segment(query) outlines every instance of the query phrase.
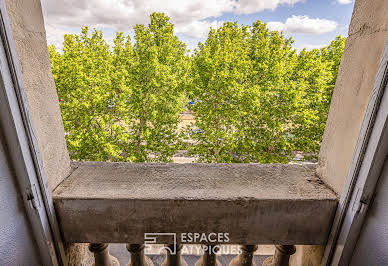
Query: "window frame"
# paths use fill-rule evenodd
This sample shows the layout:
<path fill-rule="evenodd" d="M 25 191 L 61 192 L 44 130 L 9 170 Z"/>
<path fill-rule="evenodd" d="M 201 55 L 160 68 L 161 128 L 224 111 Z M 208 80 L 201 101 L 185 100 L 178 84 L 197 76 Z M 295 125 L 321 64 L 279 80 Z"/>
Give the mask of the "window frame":
<path fill-rule="evenodd" d="M 0 35 L 1 39 L 0 54 L 0 125 L 8 148 L 7 151 L 9 155 L 11 166 L 14 171 L 17 185 L 23 199 L 26 215 L 30 222 L 31 227 L 37 246 L 41 261 L 45 265 L 67 265 L 67 263 L 62 239 L 54 211 L 54 207 L 44 169 L 41 155 L 38 146 L 31 118 L 21 71 L 7 11 L 5 1 L 0 1 Z"/>

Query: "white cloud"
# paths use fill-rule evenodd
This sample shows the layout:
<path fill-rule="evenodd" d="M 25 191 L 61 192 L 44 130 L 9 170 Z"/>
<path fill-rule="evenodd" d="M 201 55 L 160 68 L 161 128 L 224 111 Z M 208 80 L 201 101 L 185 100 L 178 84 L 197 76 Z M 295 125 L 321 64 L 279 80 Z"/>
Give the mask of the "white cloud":
<path fill-rule="evenodd" d="M 216 17 L 220 16 L 225 12 L 231 12 L 234 7 L 234 0 L 219 0 L 215 1 L 195 0 L 191 1 L 185 0 L 171 0 L 167 1 L 149 0 L 113 0 L 109 1 L 105 0 L 42 0 L 42 4 L 47 25 L 48 24 L 57 26 L 76 27 L 83 25 L 91 25 L 99 27 L 110 27 L 119 30 L 128 30 L 138 23 L 143 24 L 147 22 L 150 14 L 153 12 L 165 12 L 177 26 L 185 25 L 211 17 Z"/>
<path fill-rule="evenodd" d="M 216 29 L 222 26 L 224 22 L 222 21 L 214 21 L 210 22 L 206 21 L 194 21 L 189 24 L 179 26 L 176 28 L 176 32 L 185 34 L 186 35 L 190 37 L 199 38 L 206 38 L 210 29 L 211 28 Z"/>
<path fill-rule="evenodd" d="M 68 29 L 79 30 L 80 26 L 87 25 L 94 27 L 110 29 L 120 31 L 129 31 L 134 25 L 147 23 L 150 13 L 155 12 L 163 12 L 170 16 L 178 31 L 192 37 L 202 37 L 207 34 L 209 26 L 217 27 L 221 24 L 216 18 L 226 13 L 245 14 L 255 13 L 268 9 L 274 10 L 280 5 L 291 5 L 305 0 L 170 0 L 166 1 L 154 0 L 42 0 L 43 14 L 44 12 L 48 40 L 57 44 L 59 39 L 63 39 L 62 37 L 64 32 L 68 32 Z"/>
<path fill-rule="evenodd" d="M 238 0 L 240 1 L 236 1 L 235 12 L 239 14 L 249 14 L 259 12 L 268 9 L 272 9 L 272 10 L 276 9 L 279 5 L 284 4 L 293 5 L 299 2 L 303 2 L 306 0 Z"/>
<path fill-rule="evenodd" d="M 338 0 L 336 1 L 340 4 L 348 4 L 352 3 L 352 0 Z"/>
<path fill-rule="evenodd" d="M 302 44 L 300 45 L 295 45 L 295 47 L 294 47 L 297 51 L 298 52 L 303 51 L 301 50 L 306 49 L 308 51 L 310 51 L 314 49 L 318 49 L 322 48 L 326 46 L 328 46 L 328 44 Z"/>
<path fill-rule="evenodd" d="M 286 32 L 290 33 L 305 34 L 316 34 L 316 35 L 325 33 L 333 31 L 337 28 L 337 24 L 335 21 L 324 19 L 314 18 L 310 18 L 307 16 L 293 16 L 287 19 L 285 23 L 279 22 L 268 22 L 267 25 L 270 30 L 277 30 Z"/>
<path fill-rule="evenodd" d="M 49 24 L 46 24 L 45 29 L 46 27 L 47 36 L 47 40 L 48 44 L 52 44 L 56 46 L 57 48 L 61 48 L 62 46 L 63 41 L 64 37 L 62 37 L 66 34 L 76 34 L 80 33 L 80 29 L 57 27 L 54 26 Z"/>
<path fill-rule="evenodd" d="M 281 22 L 268 22 L 267 25 L 268 29 L 272 31 L 285 31 L 285 24 Z"/>

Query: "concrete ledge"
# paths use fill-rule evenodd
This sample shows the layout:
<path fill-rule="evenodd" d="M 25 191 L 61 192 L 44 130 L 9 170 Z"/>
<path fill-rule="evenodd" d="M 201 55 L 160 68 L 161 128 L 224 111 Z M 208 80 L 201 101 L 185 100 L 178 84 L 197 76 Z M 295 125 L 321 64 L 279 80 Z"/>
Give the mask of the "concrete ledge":
<path fill-rule="evenodd" d="M 247 244 L 311 244 L 318 245 L 326 242 L 331 223 L 337 204 L 337 196 L 315 177 L 315 165 L 290 164 L 286 165 L 275 164 L 145 164 L 95 162 L 78 163 L 73 173 L 54 190 L 53 196 L 63 235 L 67 242 L 144 243 L 144 233 L 170 232 L 179 234 L 189 232 L 209 233 L 214 232 L 229 233 L 230 243 Z"/>

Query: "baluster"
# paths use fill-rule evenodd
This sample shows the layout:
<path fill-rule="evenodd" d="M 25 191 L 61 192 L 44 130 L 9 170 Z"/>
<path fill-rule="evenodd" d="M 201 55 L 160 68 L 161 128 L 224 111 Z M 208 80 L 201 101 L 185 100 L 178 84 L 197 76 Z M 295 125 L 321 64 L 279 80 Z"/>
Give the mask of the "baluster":
<path fill-rule="evenodd" d="M 109 244 L 103 243 L 90 243 L 89 246 L 89 250 L 94 253 L 94 257 L 95 261 L 94 265 L 97 266 L 118 266 L 120 265 L 117 259 L 109 254 L 108 245 Z"/>
<path fill-rule="evenodd" d="M 288 266 L 289 262 L 290 256 L 296 252 L 296 249 L 294 245 L 276 245 L 275 255 L 268 258 L 263 262 L 263 266 Z"/>
<path fill-rule="evenodd" d="M 214 245 L 207 245 L 206 247 L 205 245 L 203 249 L 204 253 L 202 257 L 195 263 L 195 266 L 221 266 L 220 262 L 217 259 L 216 252 L 218 251 L 218 247 Z"/>
<path fill-rule="evenodd" d="M 138 244 L 127 244 L 127 249 L 130 253 L 131 255 L 131 259 L 129 263 L 128 262 L 128 266 L 152 266 L 154 265 L 151 259 L 148 257 L 144 255 L 144 245 Z"/>
<path fill-rule="evenodd" d="M 244 245 L 242 246 L 241 247 L 241 254 L 240 254 L 234 258 L 233 259 L 230 263 L 229 266 L 255 266 L 255 264 L 253 258 L 254 252 L 257 250 L 258 246 L 256 245 Z"/>
<path fill-rule="evenodd" d="M 167 245 L 166 251 L 167 249 L 166 259 L 163 261 L 162 266 L 187 266 L 187 264 L 185 260 L 183 258 L 181 254 L 181 250 L 183 246 L 182 244 L 178 245 L 170 244 L 172 245 Z M 175 254 L 171 254 L 174 252 L 175 250 Z"/>

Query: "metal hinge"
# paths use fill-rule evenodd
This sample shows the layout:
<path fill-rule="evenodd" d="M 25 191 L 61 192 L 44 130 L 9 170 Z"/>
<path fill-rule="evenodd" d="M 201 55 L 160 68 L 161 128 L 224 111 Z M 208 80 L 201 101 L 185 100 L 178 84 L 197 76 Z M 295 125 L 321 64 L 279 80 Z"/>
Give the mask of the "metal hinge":
<path fill-rule="evenodd" d="M 362 189 L 360 188 L 358 188 L 352 210 L 355 212 L 360 213 L 362 213 L 364 211 L 368 204 L 368 202 L 367 198 L 363 197 L 362 196 Z"/>
<path fill-rule="evenodd" d="M 33 186 L 27 188 L 26 190 L 27 200 L 29 201 L 32 208 L 36 209 L 40 207 L 40 203 L 37 191 L 35 184 L 31 185 Z"/>

